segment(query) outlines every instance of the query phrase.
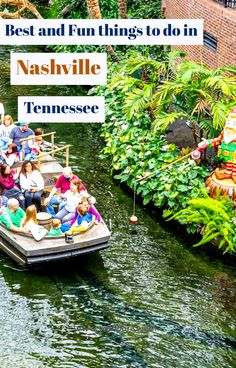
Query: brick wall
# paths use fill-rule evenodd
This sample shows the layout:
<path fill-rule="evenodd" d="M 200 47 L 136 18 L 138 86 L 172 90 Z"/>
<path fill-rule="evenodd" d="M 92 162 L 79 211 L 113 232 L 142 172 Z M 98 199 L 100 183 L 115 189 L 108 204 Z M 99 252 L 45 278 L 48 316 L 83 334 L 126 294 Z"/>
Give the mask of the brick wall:
<path fill-rule="evenodd" d="M 193 18 L 200 19 L 204 19 L 204 30 L 213 36 L 217 39 L 217 50 L 213 51 L 204 46 L 173 46 L 173 49 L 180 49 L 185 51 L 188 53 L 187 60 L 202 62 L 212 68 L 230 65 L 236 67 L 236 9 L 226 8 L 222 5 L 212 0 L 162 0 L 162 11 L 165 18 L 174 19 L 189 19 Z"/>

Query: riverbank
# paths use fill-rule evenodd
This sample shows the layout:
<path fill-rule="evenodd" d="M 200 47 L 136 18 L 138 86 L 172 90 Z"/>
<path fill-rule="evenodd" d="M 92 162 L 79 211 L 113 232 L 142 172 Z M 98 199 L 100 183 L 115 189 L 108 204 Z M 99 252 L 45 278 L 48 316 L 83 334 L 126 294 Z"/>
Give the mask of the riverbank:
<path fill-rule="evenodd" d="M 111 172 L 115 178 L 125 183 L 138 194 L 142 195 L 144 206 L 150 202 L 156 206 L 163 209 L 163 217 L 169 219 L 173 217 L 186 225 L 188 233 L 197 233 L 201 229 L 202 240 L 197 245 L 201 245 L 219 237 L 218 247 L 225 252 L 235 253 L 236 247 L 236 238 L 234 234 L 235 213 L 232 200 L 219 195 L 214 201 L 208 195 L 209 189 L 205 185 L 206 179 L 210 176 L 212 167 L 212 157 L 208 167 L 198 161 L 191 159 L 192 147 L 196 147 L 203 137 L 216 137 L 224 126 L 226 117 L 225 113 L 232 103 L 228 99 L 224 106 L 220 101 L 213 102 L 222 106 L 221 114 L 214 109 L 206 114 L 204 109 L 198 112 L 197 108 L 200 95 L 207 95 L 209 99 L 213 98 L 211 94 L 214 89 L 204 84 L 216 81 L 214 74 L 225 83 L 231 83 L 232 93 L 236 93 L 233 77 L 226 77 L 224 68 L 212 71 L 198 64 L 184 61 L 176 66 L 176 74 L 173 73 L 173 57 L 178 56 L 174 53 L 166 54 L 164 60 L 154 58 L 151 54 L 134 51 L 130 51 L 124 58 L 121 63 L 117 65 L 111 64 L 109 68 L 108 82 L 106 87 L 94 87 L 90 93 L 105 95 L 107 104 L 106 121 L 102 128 L 102 134 L 105 144 L 100 157 L 109 159 L 111 163 Z M 177 121 L 185 121 L 191 129 L 185 127 L 183 137 L 179 137 L 176 133 L 172 134 L 172 144 L 166 140 L 165 133 L 169 126 Z M 224 97 L 225 89 L 218 86 L 220 98 Z M 183 148 L 177 147 L 175 143 L 179 144 L 184 140 Z M 185 90 L 186 84 L 192 86 Z M 177 129 L 182 134 L 184 129 Z M 207 225 L 213 223 L 211 228 Z M 201 90 L 201 85 L 206 87 Z M 220 210 L 223 206 L 224 211 Z"/>

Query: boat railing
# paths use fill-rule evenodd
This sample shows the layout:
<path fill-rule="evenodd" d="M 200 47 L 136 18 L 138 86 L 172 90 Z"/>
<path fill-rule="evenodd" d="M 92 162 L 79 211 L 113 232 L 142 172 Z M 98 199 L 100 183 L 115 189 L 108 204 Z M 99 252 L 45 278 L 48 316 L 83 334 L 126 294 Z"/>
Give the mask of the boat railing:
<path fill-rule="evenodd" d="M 49 136 L 51 136 L 51 147 L 53 152 L 55 148 L 56 147 L 57 150 L 57 146 L 55 146 L 54 140 L 54 139 L 56 132 L 48 132 L 50 133 L 45 133 L 41 135 L 36 135 L 38 136 L 33 135 L 26 138 L 20 140 L 20 141 L 22 145 L 22 161 L 24 160 L 25 154 L 25 145 L 26 141 L 31 140 L 36 137 L 39 138 Z M 54 153 L 52 153 L 52 158 L 54 158 Z"/>
<path fill-rule="evenodd" d="M 52 157 L 54 157 L 54 153 L 64 150 L 66 150 L 66 166 L 69 166 L 69 149 L 71 146 L 72 145 L 67 145 L 62 147 L 61 147 L 50 151 L 39 155 L 38 158 L 39 160 L 44 157 L 48 155 L 52 155 Z"/>

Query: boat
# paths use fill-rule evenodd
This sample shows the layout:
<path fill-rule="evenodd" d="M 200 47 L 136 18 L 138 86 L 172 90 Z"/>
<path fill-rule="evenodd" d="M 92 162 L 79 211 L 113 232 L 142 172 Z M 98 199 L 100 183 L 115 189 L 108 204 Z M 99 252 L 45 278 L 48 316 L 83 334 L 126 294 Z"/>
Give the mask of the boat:
<path fill-rule="evenodd" d="M 110 238 L 111 234 L 103 219 L 99 224 L 96 224 L 94 217 L 87 230 L 77 234 L 73 234 L 73 239 L 68 243 L 65 235 L 54 237 L 46 235 L 42 240 L 37 241 L 30 235 L 17 233 L 13 232 L 0 223 L 0 249 L 17 262 L 22 265 L 27 266 L 43 264 L 47 262 L 62 260 L 67 260 L 78 256 L 105 249 L 109 246 L 108 242 Z M 43 153 L 38 157 L 40 165 L 40 169 L 45 181 L 45 192 L 49 192 L 53 187 L 58 176 L 62 174 L 62 167 L 55 158 L 55 152 L 66 150 L 66 166 L 69 166 L 69 152 L 70 144 L 59 148 L 53 144 L 55 132 L 40 135 L 43 137 L 51 135 L 50 152 Z M 13 166 L 18 168 L 22 163 L 24 159 L 24 147 L 22 161 Z"/>

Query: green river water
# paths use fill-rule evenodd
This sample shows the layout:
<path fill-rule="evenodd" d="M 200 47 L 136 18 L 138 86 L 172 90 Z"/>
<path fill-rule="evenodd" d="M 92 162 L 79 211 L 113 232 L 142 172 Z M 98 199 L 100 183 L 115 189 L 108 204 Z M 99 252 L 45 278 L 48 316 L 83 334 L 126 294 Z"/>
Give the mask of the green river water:
<path fill-rule="evenodd" d="M 116 368 L 136 367 L 179 368 L 236 368 L 236 273 L 232 262 L 205 254 L 199 249 L 195 249 L 168 226 L 159 223 L 155 216 L 137 206 L 138 225 L 134 227 L 127 222 L 132 212 L 132 196 L 126 193 L 111 179 L 106 163 L 98 158 L 99 150 L 101 145 L 96 124 L 47 124 L 45 130 L 56 130 L 57 144 L 72 144 L 71 155 L 71 165 L 75 173 L 81 177 L 89 190 L 97 199 L 97 207 L 106 221 L 112 223 L 112 236 L 108 250 L 81 258 L 69 263 L 61 263 L 37 270 L 27 270 L 20 267 L 5 255 L 0 252 L 0 368 L 39 368 L 43 367 L 64 368 L 97 368 L 101 367 Z M 6 112 L 17 118 L 17 95 L 72 95 L 82 93 L 78 87 L 9 86 L 9 48 L 5 47 L 0 50 L 0 98 L 5 101 Z M 64 164 L 64 153 L 60 153 L 57 159 Z"/>

